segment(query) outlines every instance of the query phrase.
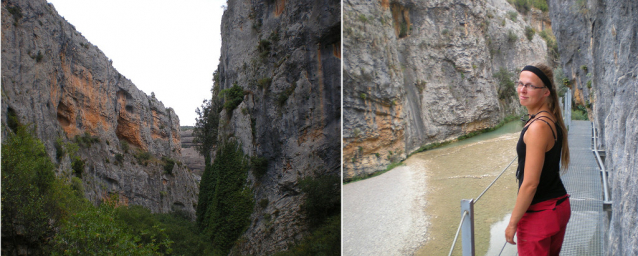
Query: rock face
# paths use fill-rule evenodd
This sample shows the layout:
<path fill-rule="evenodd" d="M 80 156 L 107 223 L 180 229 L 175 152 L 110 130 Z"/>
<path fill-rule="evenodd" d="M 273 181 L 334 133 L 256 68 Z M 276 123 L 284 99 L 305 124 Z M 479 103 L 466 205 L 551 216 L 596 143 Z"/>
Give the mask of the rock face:
<path fill-rule="evenodd" d="M 189 168 L 192 172 L 201 177 L 205 168 L 205 161 L 204 157 L 195 149 L 195 145 L 193 142 L 193 130 L 180 131 L 181 143 L 181 153 L 184 165 Z"/>
<path fill-rule="evenodd" d="M 156 212 L 167 212 L 173 209 L 183 210 L 194 216 L 194 209 L 197 199 L 198 185 L 194 175 L 181 165 L 179 119 L 171 108 L 166 108 L 153 96 L 148 96 L 113 68 L 109 59 L 95 46 L 90 43 L 70 24 L 58 15 L 54 7 L 45 1 L 9 0 L 2 2 L 2 138 L 8 134 L 7 115 L 16 116 L 20 123 L 33 125 L 37 137 L 41 139 L 53 161 L 59 164 L 59 175 L 70 176 L 72 158 L 61 150 L 67 142 L 81 144 L 77 155 L 85 163 L 81 175 L 85 188 L 85 195 L 95 203 L 112 194 L 117 194 L 122 204 L 142 205 Z M 169 159 L 179 162 L 171 167 L 164 167 L 170 163 Z M 93 138 L 91 143 L 82 143 L 82 138 Z"/>
<path fill-rule="evenodd" d="M 249 181 L 253 187 L 255 202 L 268 201 L 268 205 L 263 208 L 257 204 L 251 218 L 251 224 L 234 250 L 240 255 L 269 254 L 286 249 L 289 245 L 303 236 L 308 228 L 300 208 L 304 195 L 296 182 L 307 176 L 336 175 L 340 174 L 340 93 L 341 89 L 340 28 L 340 0 L 303 2 L 276 0 L 271 1 L 228 1 L 228 7 L 222 18 L 222 43 L 220 63 L 217 70 L 219 77 L 219 90 L 229 89 L 236 84 L 244 90 L 245 96 L 231 114 L 222 109 L 219 120 L 219 141 L 235 140 L 240 143 L 244 154 L 255 157 L 263 157 L 268 163 L 266 174 L 258 180 L 250 174 Z"/>
<path fill-rule="evenodd" d="M 613 203 L 608 240 L 606 244 L 606 255 L 638 255 L 638 237 L 635 232 L 638 227 L 638 166 L 638 104 L 638 78 L 638 2 L 629 0 L 608 2 L 602 1 L 559 1 L 549 0 L 552 23 L 557 40 L 563 69 L 572 80 L 575 91 L 582 90 L 582 99 L 588 106 L 594 123 L 601 135 L 600 148 L 606 149 L 605 167 L 608 171 Z M 586 84 L 591 80 L 591 88 Z"/>
<path fill-rule="evenodd" d="M 545 61 L 547 57 L 547 45 L 538 34 L 529 39 L 524 35 L 525 28 L 530 22 L 539 32 L 550 22 L 541 14 L 525 17 L 518 14 L 514 8 L 504 0 L 478 1 L 459 3 L 455 1 L 378 1 L 344 0 L 344 94 L 343 98 L 344 118 L 344 179 L 383 170 L 389 163 L 400 161 L 423 145 L 454 139 L 470 132 L 494 126 L 506 116 L 518 113 L 519 107 L 513 87 L 500 87 L 494 76 L 502 67 L 512 79 L 525 64 L 535 61 Z"/>

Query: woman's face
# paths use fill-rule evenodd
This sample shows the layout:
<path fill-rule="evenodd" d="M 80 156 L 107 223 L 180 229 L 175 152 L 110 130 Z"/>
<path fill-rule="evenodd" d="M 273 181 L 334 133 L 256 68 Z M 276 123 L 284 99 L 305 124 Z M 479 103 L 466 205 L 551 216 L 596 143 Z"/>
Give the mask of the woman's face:
<path fill-rule="evenodd" d="M 539 105 L 544 103 L 546 97 L 550 95 L 549 89 L 545 87 L 541 79 L 532 72 L 528 71 L 522 71 L 520 74 L 518 83 L 516 86 L 520 104 L 527 107 L 531 107 Z"/>

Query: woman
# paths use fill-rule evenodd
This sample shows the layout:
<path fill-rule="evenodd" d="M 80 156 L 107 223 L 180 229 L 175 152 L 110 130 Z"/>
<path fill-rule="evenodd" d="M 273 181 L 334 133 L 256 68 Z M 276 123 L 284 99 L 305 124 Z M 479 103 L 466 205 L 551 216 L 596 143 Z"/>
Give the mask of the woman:
<path fill-rule="evenodd" d="M 560 178 L 559 169 L 566 170 L 569 163 L 569 153 L 566 128 L 563 122 L 557 94 L 549 78 L 553 78 L 553 71 L 546 64 L 539 63 L 522 68 L 517 85 L 520 104 L 527 108 L 529 117 L 522 131 L 516 148 L 518 156 L 518 163 L 517 178 L 519 182 L 519 190 L 514 209 L 509 223 L 505 231 L 506 241 L 517 246 L 519 255 L 558 255 L 561 249 L 566 227 L 571 213 L 568 195 Z M 517 243 L 512 239 L 517 232 Z"/>

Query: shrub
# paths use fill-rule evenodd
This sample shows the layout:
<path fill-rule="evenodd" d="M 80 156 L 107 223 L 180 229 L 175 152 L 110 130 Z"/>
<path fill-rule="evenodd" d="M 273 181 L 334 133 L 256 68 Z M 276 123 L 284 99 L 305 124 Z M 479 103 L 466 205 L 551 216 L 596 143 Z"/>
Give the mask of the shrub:
<path fill-rule="evenodd" d="M 511 78 L 512 74 L 506 70 L 507 69 L 501 67 L 498 72 L 494 73 L 494 75 L 493 75 L 497 80 L 499 85 L 498 89 L 498 93 L 499 99 L 503 100 L 506 99 L 510 98 L 516 95 L 516 92 L 515 85 Z"/>
<path fill-rule="evenodd" d="M 586 65 L 582 65 L 580 68 L 585 72 L 588 72 L 588 67 Z"/>
<path fill-rule="evenodd" d="M 125 153 L 128 153 L 129 147 L 129 145 L 127 141 L 121 141 L 122 151 L 123 149 Z"/>
<path fill-rule="evenodd" d="M 175 160 L 172 159 L 167 157 L 162 157 L 162 161 L 164 162 L 164 172 L 170 175 L 174 174 L 172 173 L 175 163 L 176 163 Z"/>
<path fill-rule="evenodd" d="M 151 152 L 140 150 L 133 156 L 137 159 L 139 165 L 148 165 L 148 164 L 152 158 Z"/>
<path fill-rule="evenodd" d="M 18 127 L 21 125 L 18 118 L 16 113 L 14 109 L 9 107 L 7 111 L 7 123 L 9 128 L 15 133 L 17 133 Z"/>
<path fill-rule="evenodd" d="M 512 20 L 514 22 L 516 21 L 518 14 L 518 12 L 514 11 L 508 11 L 507 14 L 511 21 Z"/>
<path fill-rule="evenodd" d="M 340 212 L 340 177 L 337 175 L 323 175 L 315 178 L 311 177 L 307 177 L 298 182 L 301 189 L 306 195 L 302 208 L 308 218 L 311 228 L 314 228 L 324 223 L 327 219 L 329 217 Z"/>
<path fill-rule="evenodd" d="M 296 87 L 296 83 L 293 83 L 290 87 L 286 88 L 283 92 L 279 93 L 278 97 L 277 98 L 277 102 L 279 106 L 284 106 L 287 101 L 287 100 L 289 97 L 294 91 Z"/>
<path fill-rule="evenodd" d="M 259 180 L 260 179 L 266 174 L 268 165 L 268 161 L 266 158 L 253 156 L 250 161 L 251 167 L 253 171 L 254 176 Z"/>
<path fill-rule="evenodd" d="M 359 21 L 361 21 L 361 22 L 365 23 L 369 20 L 367 18 L 364 14 L 360 14 L 358 17 Z"/>
<path fill-rule="evenodd" d="M 535 33 L 534 29 L 528 26 L 525 29 L 525 34 L 529 41 L 531 41 L 532 40 Z"/>
<path fill-rule="evenodd" d="M 272 79 L 271 77 L 268 77 L 260 79 L 257 81 L 259 88 L 263 89 L 266 88 L 266 89 L 271 85 Z"/>
<path fill-rule="evenodd" d="M 228 114 L 230 115 L 230 114 L 243 100 L 244 92 L 242 88 L 243 87 L 238 86 L 236 82 L 235 82 L 231 88 L 229 88 L 225 89 L 220 92 L 220 95 L 223 96 L 224 100 L 223 108 L 226 109 Z"/>
<path fill-rule="evenodd" d="M 127 231 L 125 226 L 118 223 L 114 219 L 116 209 L 111 204 L 105 203 L 98 207 L 86 206 L 84 209 L 72 215 L 68 221 L 60 230 L 52 242 L 54 255 L 67 255 L 71 252 L 81 255 L 155 255 L 165 252 L 170 252 L 170 246 L 172 242 L 165 235 L 158 231 L 161 235 L 152 237 L 151 241 L 145 243 L 140 236 L 132 234 Z"/>
<path fill-rule="evenodd" d="M 121 164 L 123 160 L 123 155 L 119 153 L 116 153 L 115 155 L 115 159 L 118 164 Z"/>
<path fill-rule="evenodd" d="M 18 6 L 9 6 L 8 5 L 7 10 L 13 17 L 15 22 L 14 25 L 17 24 L 17 23 L 23 16 L 21 8 Z"/>
<path fill-rule="evenodd" d="M 262 208 L 266 208 L 268 206 L 269 202 L 270 201 L 266 198 L 262 199 L 261 199 L 259 203 L 260 207 Z"/>
<path fill-rule="evenodd" d="M 360 96 L 361 99 L 365 101 L 367 97 L 368 96 L 364 93 L 361 93 Z"/>
<path fill-rule="evenodd" d="M 511 30 L 510 31 L 509 29 L 508 34 L 507 36 L 508 42 L 512 43 L 516 41 L 517 39 L 518 41 L 518 36 Z"/>
<path fill-rule="evenodd" d="M 72 163 L 72 167 L 73 171 L 76 176 L 81 178 L 84 170 L 85 163 L 83 160 L 76 156 L 73 161 Z"/>
<path fill-rule="evenodd" d="M 400 29 L 399 38 L 401 38 L 406 37 L 408 32 L 407 25 L 405 22 L 402 22 L 400 25 Z"/>
<path fill-rule="evenodd" d="M 264 60 L 270 55 L 270 49 L 271 43 L 270 41 L 266 39 L 263 39 L 259 41 L 257 48 L 260 53 L 260 57 Z"/>

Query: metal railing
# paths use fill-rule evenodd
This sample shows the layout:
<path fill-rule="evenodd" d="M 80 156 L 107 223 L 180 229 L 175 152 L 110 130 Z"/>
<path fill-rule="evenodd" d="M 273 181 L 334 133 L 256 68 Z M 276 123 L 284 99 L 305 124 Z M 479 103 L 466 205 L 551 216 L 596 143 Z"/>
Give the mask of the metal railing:
<path fill-rule="evenodd" d="M 464 256 L 474 256 L 475 254 L 474 220 L 474 206 L 479 200 L 517 159 L 516 156 L 487 187 L 476 199 L 465 199 L 461 200 L 461 220 L 452 244 L 448 256 L 452 255 L 458 236 L 460 231 L 462 231 L 462 247 Z"/>
<path fill-rule="evenodd" d="M 598 150 L 597 145 L 597 141 L 598 137 L 597 130 L 593 122 L 592 123 L 592 130 L 593 148 L 593 152 L 596 157 L 597 162 L 600 168 L 603 186 L 603 209 L 610 209 L 612 204 L 608 190 L 607 177 L 607 172 L 605 168 L 603 160 L 601 159 L 600 152 L 604 152 L 604 150 Z"/>

